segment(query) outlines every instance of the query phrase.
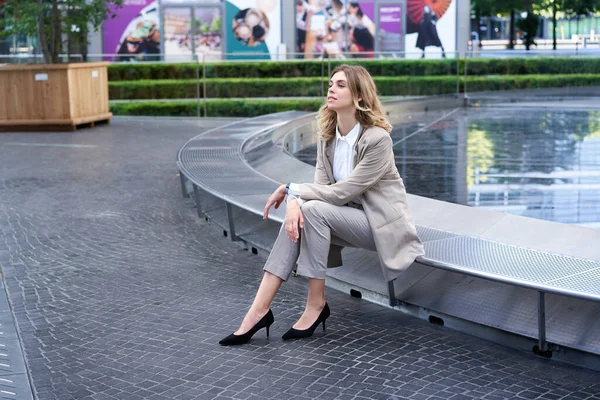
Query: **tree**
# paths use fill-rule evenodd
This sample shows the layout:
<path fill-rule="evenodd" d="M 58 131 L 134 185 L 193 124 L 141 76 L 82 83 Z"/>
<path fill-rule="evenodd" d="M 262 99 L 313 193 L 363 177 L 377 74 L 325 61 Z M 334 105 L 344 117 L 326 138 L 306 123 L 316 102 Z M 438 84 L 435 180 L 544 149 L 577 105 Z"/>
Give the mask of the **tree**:
<path fill-rule="evenodd" d="M 558 4 L 557 4 L 559 0 L 552 0 L 552 13 L 553 33 L 553 50 L 557 50 L 557 37 L 556 33 L 557 27 L 557 20 Z"/>
<path fill-rule="evenodd" d="M 4 36 L 19 35 L 24 35 L 37 38 L 46 63 L 60 63 L 60 54 L 65 43 L 69 49 L 68 42 L 74 32 L 77 33 L 78 39 L 83 38 L 87 46 L 87 36 L 90 24 L 96 32 L 105 19 L 116 17 L 114 10 L 122 6 L 124 0 L 5 0 L 0 6 L 4 15 Z"/>
<path fill-rule="evenodd" d="M 496 12 L 503 14 L 510 14 L 510 29 L 509 42 L 508 49 L 514 49 L 516 41 L 515 29 L 516 19 L 516 12 L 519 10 L 524 10 L 528 8 L 529 4 L 531 4 L 531 0 L 504 0 L 496 2 Z"/>
<path fill-rule="evenodd" d="M 479 40 L 479 46 L 482 46 L 481 42 L 482 38 L 481 25 L 481 18 L 485 16 L 492 16 L 494 13 L 496 1 L 494 0 L 473 0 L 471 3 L 471 10 L 475 17 L 476 29 L 478 34 Z"/>
<path fill-rule="evenodd" d="M 596 0 L 543 0 L 540 6 L 540 10 L 550 10 L 553 29 L 552 35 L 553 39 L 553 49 L 557 50 L 557 17 L 559 14 L 571 16 L 576 16 L 578 24 L 580 15 L 585 15 L 599 11 L 600 11 L 600 3 Z"/>
<path fill-rule="evenodd" d="M 577 31 L 579 31 L 579 27 L 580 17 L 594 12 L 600 9 L 600 5 L 598 5 L 598 0 L 562 0 L 562 10 L 568 15 L 572 15 L 576 16 L 577 20 Z"/>

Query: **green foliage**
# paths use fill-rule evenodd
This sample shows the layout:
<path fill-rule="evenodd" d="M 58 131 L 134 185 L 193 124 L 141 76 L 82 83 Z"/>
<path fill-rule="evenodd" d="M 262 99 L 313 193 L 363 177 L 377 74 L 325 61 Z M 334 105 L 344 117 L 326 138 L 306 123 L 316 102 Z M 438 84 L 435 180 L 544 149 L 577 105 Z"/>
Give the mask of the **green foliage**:
<path fill-rule="evenodd" d="M 531 5 L 536 0 L 504 0 L 500 1 L 497 1 L 495 5 L 495 11 L 501 14 L 508 15 L 512 10 L 519 11 L 523 11 L 529 9 Z"/>
<path fill-rule="evenodd" d="M 468 75 L 523 74 L 551 74 L 594 73 L 600 71 L 600 58 L 513 58 L 497 59 L 469 59 L 467 63 Z M 217 78 L 320 78 L 323 73 L 327 75 L 327 64 L 322 68 L 321 62 L 313 61 L 292 61 L 290 62 L 270 62 L 240 63 L 230 62 L 207 64 L 206 75 L 208 79 Z M 190 63 L 172 64 L 137 64 L 121 63 L 108 66 L 109 80 L 110 82 L 144 80 L 195 79 L 197 74 L 202 77 L 202 65 Z M 354 62 L 365 66 L 374 77 L 425 76 L 449 76 L 456 77 L 457 60 L 379 60 Z M 464 59 L 459 62 L 460 74 L 464 76 Z M 331 69 L 340 62 L 330 64 Z"/>
<path fill-rule="evenodd" d="M 471 7 L 472 11 L 474 11 L 476 15 L 481 16 L 490 16 L 494 15 L 496 9 L 497 1 L 495 0 L 471 0 Z"/>
<path fill-rule="evenodd" d="M 600 58 L 556 58 L 534 58 L 480 59 L 469 59 L 467 65 L 468 76 L 493 75 L 517 75 L 540 74 L 573 74 L 598 73 L 600 70 Z"/>
<path fill-rule="evenodd" d="M 331 62 L 329 65 L 320 61 L 290 61 L 286 62 L 256 62 L 250 63 L 232 62 L 206 63 L 206 78 L 265 78 L 288 77 L 320 77 L 336 66 L 343 63 L 342 61 Z M 390 60 L 356 61 L 348 60 L 344 63 L 363 65 L 374 76 L 396 76 L 400 75 L 411 76 L 456 75 L 457 60 Z M 197 75 L 202 76 L 202 65 L 192 63 L 170 64 L 124 64 L 111 64 L 108 69 L 109 81 L 149 79 L 193 79 Z"/>
<path fill-rule="evenodd" d="M 206 86 L 207 98 L 281 97 L 319 97 L 328 89 L 320 78 L 228 78 L 222 79 L 207 79 Z M 109 98 L 113 100 L 158 99 L 176 99 L 201 97 L 203 87 L 200 81 L 189 80 L 148 80 L 109 82 Z M 403 76 L 399 77 L 373 77 L 381 95 L 386 96 L 411 95 L 430 95 L 452 93 L 456 91 L 457 76 L 443 76 L 421 77 Z"/>
<path fill-rule="evenodd" d="M 43 3 L 41 8 L 37 1 L 26 1 L 8 0 L 4 3 L 0 3 L 0 12 L 5 18 L 1 21 L 3 30 L 0 30 L 0 37 L 6 37 L 16 35 L 23 35 L 32 36 L 37 35 L 38 24 L 37 23 L 37 15 L 49 12 L 48 3 Z"/>
<path fill-rule="evenodd" d="M 485 77 L 481 76 L 468 77 L 467 88 L 469 92 L 545 88 L 586 87 L 600 86 L 600 74 L 578 74 L 576 75 L 537 75 Z M 207 101 L 207 116 L 213 116 L 250 117 L 284 111 L 295 110 L 316 111 L 323 103 L 323 99 L 319 97 L 311 99 L 299 99 L 295 100 L 281 99 L 264 100 L 260 99 L 220 99 Z M 114 102 L 110 103 L 110 110 L 116 115 L 175 116 L 198 116 L 198 107 L 202 117 L 204 106 L 202 101 L 194 100 L 172 100 L 158 101 L 148 100 L 148 101 Z M 456 82 L 448 77 L 434 77 L 416 78 L 420 84 L 406 79 L 397 79 L 392 78 L 381 78 L 378 82 L 378 86 L 390 92 L 410 89 L 413 93 L 426 95 L 452 93 L 456 90 Z M 462 91 L 464 82 L 461 78 L 460 88 Z"/>
<path fill-rule="evenodd" d="M 246 78 L 242 79 L 236 78 L 219 78 L 206 80 L 206 93 L 209 98 L 273 97 L 292 96 L 320 96 L 325 87 L 320 78 Z M 148 80 L 109 82 L 109 99 L 140 99 L 195 98 L 202 95 L 203 86 L 201 81 L 187 79 L 183 80 Z"/>
<path fill-rule="evenodd" d="M 196 99 L 206 85 L 207 97 L 219 99 L 207 101 L 208 116 L 253 116 L 294 109 L 317 110 L 323 101 L 322 93 L 326 88 L 322 73 L 327 71 L 327 64 L 316 61 L 242 63 L 231 62 L 208 64 L 206 68 L 208 80 L 195 79 L 196 74 L 201 74 L 197 64 L 114 64 L 109 67 L 109 96 L 111 100 L 164 99 Z M 513 59 L 474 59 L 467 62 L 468 75 L 467 88 L 469 92 L 501 90 L 593 86 L 600 86 L 600 58 L 517 58 Z M 381 61 L 360 61 L 372 74 L 380 94 L 386 96 L 451 94 L 457 91 L 456 60 L 385 60 Z M 120 102 L 111 104 L 111 110 L 118 115 L 148 115 L 197 116 L 197 100 L 168 100 L 164 101 Z M 461 60 L 459 66 L 460 79 L 459 90 L 463 91 L 465 62 Z M 252 99 L 252 97 L 314 97 L 310 99 L 291 100 L 287 99 Z M 331 70 L 338 62 L 330 64 Z"/>
<path fill-rule="evenodd" d="M 529 89 L 550 88 L 581 87 L 591 87 L 600 85 L 600 74 L 577 74 L 575 75 L 535 75 L 513 76 L 479 77 L 470 77 L 467 81 L 467 88 L 468 92 L 507 90 Z"/>
<path fill-rule="evenodd" d="M 579 16 L 580 15 L 585 15 L 596 12 L 600 10 L 600 3 L 596 0 L 564 0 L 556 2 L 559 9 L 567 14 Z"/>
<path fill-rule="evenodd" d="M 213 117 L 253 117 L 261 115 L 285 111 L 297 110 L 310 111 L 316 111 L 324 102 L 320 99 L 308 99 L 306 100 L 215 100 L 207 102 L 207 115 Z M 121 103 L 110 103 L 110 111 L 115 115 L 158 116 L 189 116 L 193 117 L 198 116 L 198 107 L 200 111 L 200 116 L 204 116 L 203 107 L 201 103 L 199 108 L 197 101 L 182 100 L 184 101 L 144 101 Z"/>
<path fill-rule="evenodd" d="M 3 23 L 4 30 L 0 32 L 3 36 L 24 35 L 37 38 L 46 63 L 57 63 L 64 43 L 64 37 L 69 37 L 74 28 L 87 42 L 88 24 L 96 31 L 105 19 L 116 16 L 111 12 L 111 6 L 121 7 L 124 0 L 7 0 L 0 5 L 2 13 L 5 17 Z"/>
<path fill-rule="evenodd" d="M 207 97 L 231 99 L 277 97 L 311 97 L 322 98 L 322 81 L 318 78 L 277 78 L 263 79 L 250 78 L 246 79 L 209 79 L 206 85 Z M 467 87 L 470 92 L 480 91 L 537 88 L 569 86 L 591 86 L 600 84 L 600 74 L 587 74 L 471 76 L 467 77 Z M 193 99 L 202 96 L 202 86 L 198 87 L 196 80 L 140 80 L 140 81 L 109 82 L 109 99 L 114 100 L 164 99 Z M 457 89 L 457 78 L 452 76 L 410 77 L 374 77 L 380 96 L 438 95 L 455 93 Z M 459 90 L 463 89 L 464 78 L 461 77 Z"/>

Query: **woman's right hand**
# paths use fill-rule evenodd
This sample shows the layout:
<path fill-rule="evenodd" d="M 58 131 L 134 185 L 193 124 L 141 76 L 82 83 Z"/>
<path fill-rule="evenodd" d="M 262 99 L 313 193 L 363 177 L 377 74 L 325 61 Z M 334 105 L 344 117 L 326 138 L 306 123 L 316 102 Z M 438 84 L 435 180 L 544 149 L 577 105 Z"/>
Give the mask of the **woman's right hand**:
<path fill-rule="evenodd" d="M 271 195 L 268 199 L 265 207 L 263 215 L 263 219 L 268 219 L 269 208 L 274 205 L 276 210 L 285 199 L 286 193 L 286 185 L 280 185 Z"/>

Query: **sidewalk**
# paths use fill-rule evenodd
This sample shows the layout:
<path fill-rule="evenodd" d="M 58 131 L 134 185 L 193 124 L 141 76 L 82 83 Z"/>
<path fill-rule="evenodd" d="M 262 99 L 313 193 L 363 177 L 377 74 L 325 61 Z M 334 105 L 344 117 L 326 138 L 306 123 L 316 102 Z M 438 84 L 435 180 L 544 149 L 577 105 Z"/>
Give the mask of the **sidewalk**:
<path fill-rule="evenodd" d="M 293 278 L 283 286 L 272 307 L 276 319 L 269 340 L 261 330 L 247 346 L 219 347 L 218 340 L 235 330 L 250 303 L 262 275 L 263 260 L 243 250 L 198 218 L 190 199 L 182 199 L 175 161 L 176 152 L 189 138 L 229 120 L 115 117 L 110 125 L 64 133 L 4 133 L 0 137 L 0 253 L 2 273 L 26 361 L 27 370 L 37 399 L 152 399 L 600 399 L 600 373 L 562 365 L 455 332 L 327 288 L 326 294 L 332 313 L 325 333 L 303 341 L 283 342 L 280 337 L 299 318 L 305 302 L 306 282 L 303 278 Z"/>

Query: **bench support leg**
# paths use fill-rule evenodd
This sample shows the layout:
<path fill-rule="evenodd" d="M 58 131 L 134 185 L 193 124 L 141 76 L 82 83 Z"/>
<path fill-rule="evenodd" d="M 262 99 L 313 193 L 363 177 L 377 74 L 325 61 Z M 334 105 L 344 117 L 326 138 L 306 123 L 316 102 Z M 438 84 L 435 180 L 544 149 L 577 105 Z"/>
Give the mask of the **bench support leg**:
<path fill-rule="evenodd" d="M 390 280 L 392 281 L 388 281 L 388 286 L 389 302 L 391 307 L 397 306 L 399 302 L 398 301 L 395 294 L 394 284 L 394 280 Z"/>
<path fill-rule="evenodd" d="M 226 208 L 228 220 L 229 227 L 230 237 L 232 241 L 239 241 L 240 239 L 236 234 L 235 230 L 235 226 L 234 222 L 232 205 L 230 203 L 226 203 Z"/>
<path fill-rule="evenodd" d="M 193 188 L 194 194 L 194 198 L 196 205 L 198 215 L 201 219 L 203 217 L 200 200 L 200 192 L 198 187 L 194 183 Z"/>
<path fill-rule="evenodd" d="M 540 291 L 538 293 L 538 334 L 539 338 L 537 347 L 535 345 L 533 350 L 535 354 L 545 357 L 549 358 L 552 356 L 552 352 L 549 348 L 546 338 L 545 308 L 545 293 Z"/>
<path fill-rule="evenodd" d="M 190 197 L 186 186 L 186 178 L 182 172 L 181 171 L 179 172 L 180 178 L 181 187 L 182 191 L 182 194 L 184 198 L 188 198 Z"/>

